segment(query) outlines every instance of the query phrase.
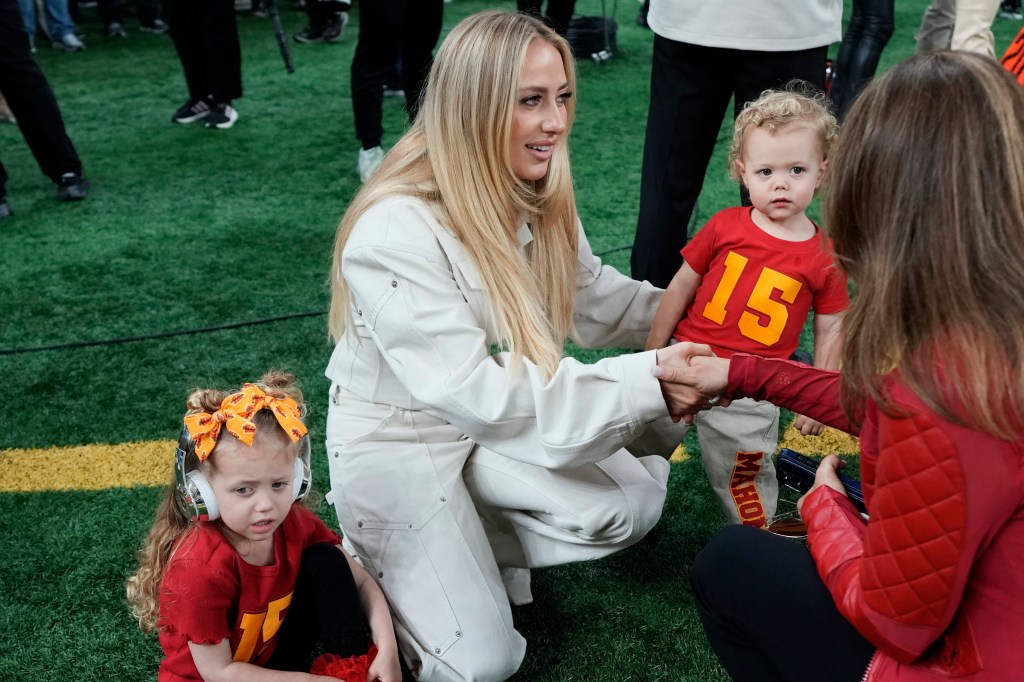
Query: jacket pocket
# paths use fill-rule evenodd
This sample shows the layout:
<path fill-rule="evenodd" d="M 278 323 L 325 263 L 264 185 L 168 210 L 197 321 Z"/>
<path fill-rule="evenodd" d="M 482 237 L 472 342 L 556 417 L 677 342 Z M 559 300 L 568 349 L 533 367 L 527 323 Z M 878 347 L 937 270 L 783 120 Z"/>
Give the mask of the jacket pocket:
<path fill-rule="evenodd" d="M 983 669 L 972 627 L 967 617 L 961 612 L 955 619 L 951 628 L 932 648 L 931 652 L 926 655 L 923 663 L 925 668 L 943 677 L 955 678 L 971 676 Z"/>
<path fill-rule="evenodd" d="M 447 580 L 437 570 L 438 563 L 444 563 L 442 555 L 454 537 L 458 538 L 457 529 L 449 528 L 453 522 L 443 502 L 439 502 L 416 521 L 400 519 L 361 522 L 360 535 L 366 547 L 372 547 L 376 556 L 376 577 L 400 620 L 424 649 L 440 657 L 462 636 L 461 627 L 447 592 L 455 587 L 449 575 Z"/>

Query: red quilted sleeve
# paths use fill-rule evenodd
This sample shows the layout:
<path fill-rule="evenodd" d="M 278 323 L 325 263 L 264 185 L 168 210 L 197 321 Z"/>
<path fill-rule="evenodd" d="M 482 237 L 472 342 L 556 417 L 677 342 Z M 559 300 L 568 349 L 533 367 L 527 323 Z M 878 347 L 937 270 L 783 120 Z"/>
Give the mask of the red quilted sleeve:
<path fill-rule="evenodd" d="M 867 639 L 893 658 L 905 662 L 913 661 L 946 630 L 957 610 L 977 548 L 966 548 L 966 500 L 963 471 L 954 444 L 932 417 L 921 413 L 902 418 L 879 417 L 878 456 L 872 495 L 867 504 L 871 522 L 859 533 L 850 533 L 851 517 L 843 495 L 821 487 L 805 500 L 803 511 L 812 552 L 821 576 L 831 592 L 839 610 Z"/>
<path fill-rule="evenodd" d="M 839 404 L 839 372 L 823 370 L 787 360 L 769 359 L 736 353 L 730 361 L 727 392 L 734 398 L 748 397 L 758 400 L 766 400 L 845 432 L 857 435 L 858 431 L 849 422 Z"/>

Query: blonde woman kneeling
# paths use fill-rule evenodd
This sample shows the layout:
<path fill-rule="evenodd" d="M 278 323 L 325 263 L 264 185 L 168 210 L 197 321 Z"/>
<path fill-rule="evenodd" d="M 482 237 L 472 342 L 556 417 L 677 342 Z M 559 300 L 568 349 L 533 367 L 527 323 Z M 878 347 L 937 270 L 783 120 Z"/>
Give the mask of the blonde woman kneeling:
<path fill-rule="evenodd" d="M 503 680 L 518 670 L 527 646 L 513 626 L 510 604 L 530 601 L 527 568 L 600 558 L 639 541 L 660 518 L 669 468 L 666 460 L 681 433 L 668 419 L 701 399 L 678 385 L 663 388 L 652 374 L 660 355 L 680 361 L 694 350 L 690 343 L 583 364 L 561 354 L 567 335 L 585 346 L 642 348 L 662 291 L 605 267 L 591 251 L 576 214 L 566 138 L 573 118 L 574 65 L 567 43 L 535 18 L 489 10 L 462 21 L 443 42 L 433 65 L 418 118 L 352 203 L 339 228 L 334 255 L 331 331 L 338 344 L 326 373 L 332 381 L 327 429 L 332 496 L 342 528 L 364 565 L 377 577 L 394 610 L 401 651 L 420 680 Z"/>

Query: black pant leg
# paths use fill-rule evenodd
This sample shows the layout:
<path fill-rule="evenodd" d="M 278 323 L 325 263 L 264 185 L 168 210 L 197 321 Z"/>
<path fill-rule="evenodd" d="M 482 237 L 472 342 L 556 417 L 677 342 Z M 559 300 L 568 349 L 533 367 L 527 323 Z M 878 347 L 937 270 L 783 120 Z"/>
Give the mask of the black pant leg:
<path fill-rule="evenodd" d="M 650 99 L 643 154 L 639 212 L 631 259 L 631 271 L 633 279 L 646 280 L 659 287 L 666 287 L 682 263 L 680 251 L 687 241 L 687 225 L 701 190 L 706 172 L 732 91 L 730 75 L 722 60 L 723 50 L 680 43 L 655 34 L 652 61 Z"/>
<path fill-rule="evenodd" d="M 318 0 L 306 0 L 305 9 L 309 22 L 309 26 L 313 31 L 318 33 L 324 29 L 335 11 L 336 4 L 332 3 L 322 2 Z"/>
<path fill-rule="evenodd" d="M 407 5 L 404 20 L 402 47 L 401 51 L 403 86 L 406 98 L 406 108 L 410 120 L 414 120 L 418 113 L 421 93 L 428 77 L 433 57 L 433 50 L 436 45 L 441 32 L 443 17 L 443 0 L 411 0 Z"/>
<path fill-rule="evenodd" d="M 266 666 L 278 670 L 308 671 L 314 651 L 320 650 L 343 657 L 365 654 L 369 649 L 370 635 L 353 576 L 346 559 L 337 546 L 329 544 L 317 544 L 306 549 L 303 553 L 295 588 L 289 608 L 278 634 L 274 653 Z"/>
<path fill-rule="evenodd" d="M 382 106 L 385 74 L 393 68 L 401 52 L 404 11 L 408 0 L 369 0 L 359 3 L 359 34 L 351 66 L 351 93 L 356 135 L 365 150 L 380 146 L 383 134 L 382 121 Z"/>
<path fill-rule="evenodd" d="M 234 6 L 234 0 L 203 0 L 206 4 L 203 16 L 203 43 L 211 86 L 211 91 L 214 101 L 228 103 L 242 96 L 242 80 L 241 51 Z"/>
<path fill-rule="evenodd" d="M 894 31 L 894 0 L 854 0 L 851 17 L 841 43 L 836 63 L 836 72 L 831 94 L 837 114 L 841 120 L 855 98 L 874 76 L 882 53 Z"/>
<path fill-rule="evenodd" d="M 548 0 L 546 11 L 541 12 L 542 0 L 517 0 L 517 11 L 529 14 L 541 18 L 560 35 L 565 36 L 568 28 L 569 22 L 573 16 L 576 0 Z"/>
<path fill-rule="evenodd" d="M 818 576 L 814 562 L 806 548 L 794 541 L 748 526 L 729 526 L 718 532 L 695 559 L 690 572 L 692 587 L 706 635 L 720 661 L 734 681 L 760 682 L 826 680 L 833 682 L 859 682 L 875 650 L 837 610 L 830 594 Z"/>
<path fill-rule="evenodd" d="M 166 9 L 172 40 L 178 53 L 191 100 L 212 96 L 216 101 L 229 102 L 241 96 L 242 92 L 241 73 L 241 54 L 233 0 L 167 0 Z"/>
<path fill-rule="evenodd" d="M 0 90 L 17 120 L 17 124 L 42 172 L 54 182 L 58 181 L 61 175 L 68 172 L 81 173 L 82 165 L 76 150 L 67 134 L 57 101 L 44 75 L 32 57 L 30 44 L 16 0 L 0 0 Z"/>
<path fill-rule="evenodd" d="M 756 99 L 764 90 L 781 88 L 794 79 L 805 81 L 819 90 L 824 90 L 826 61 L 828 45 L 804 50 L 783 52 L 736 52 L 737 60 L 734 70 L 735 78 L 735 112 L 737 115 L 746 102 Z"/>
<path fill-rule="evenodd" d="M 566 35 L 570 21 L 574 13 L 576 0 L 548 0 L 545 14 L 547 23 L 558 33 L 564 37 Z"/>
<path fill-rule="evenodd" d="M 122 5 L 122 0 L 97 0 L 97 12 L 104 26 L 108 26 L 113 23 L 124 23 L 124 13 Z M 77 4 L 72 0 L 71 4 Z"/>
<path fill-rule="evenodd" d="M 517 0 L 517 11 L 537 15 L 535 16 L 540 16 L 540 12 L 543 0 Z"/>
<path fill-rule="evenodd" d="M 159 0 L 137 0 L 136 5 L 136 16 L 140 25 L 145 26 L 152 26 L 155 21 L 161 17 L 161 5 Z"/>
<path fill-rule="evenodd" d="M 203 44 L 201 16 L 202 4 L 207 0 L 166 0 L 165 9 L 171 37 L 181 63 L 190 99 L 196 100 L 211 96 L 212 86 L 207 67 L 207 59 Z"/>

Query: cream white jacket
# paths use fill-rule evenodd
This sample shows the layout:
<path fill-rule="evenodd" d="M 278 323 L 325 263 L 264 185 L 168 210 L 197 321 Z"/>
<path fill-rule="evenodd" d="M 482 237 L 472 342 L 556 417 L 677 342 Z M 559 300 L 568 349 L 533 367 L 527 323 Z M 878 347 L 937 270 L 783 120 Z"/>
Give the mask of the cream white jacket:
<path fill-rule="evenodd" d="M 326 374 L 335 384 L 367 401 L 423 412 L 452 424 L 469 439 L 507 457 L 552 469 L 598 462 L 631 442 L 649 423 L 668 414 L 658 381 L 652 375 L 655 351 L 623 355 L 586 364 L 565 357 L 550 381 L 530 360 L 522 360 L 518 373 L 510 372 L 511 354 L 490 352 L 497 341 L 478 272 L 463 248 L 441 225 L 427 204 L 414 198 L 400 197 L 383 201 L 366 212 L 356 224 L 343 253 L 341 273 L 350 287 L 354 324 L 347 329 L 332 355 Z M 574 321 L 579 343 L 586 347 L 643 348 L 662 290 L 633 280 L 604 264 L 593 254 L 580 226 Z M 526 223 L 519 228 L 520 249 L 533 239 Z"/>

